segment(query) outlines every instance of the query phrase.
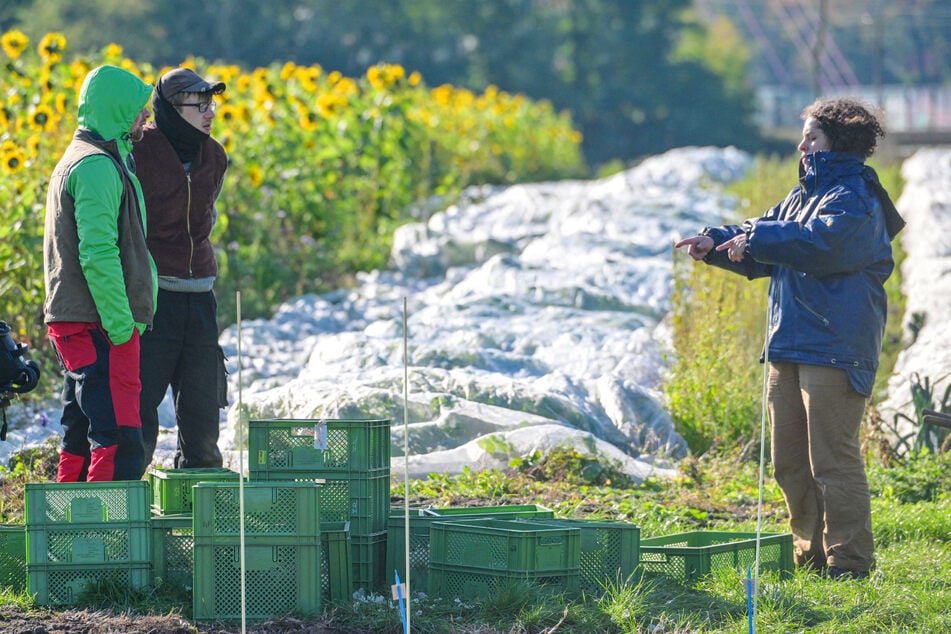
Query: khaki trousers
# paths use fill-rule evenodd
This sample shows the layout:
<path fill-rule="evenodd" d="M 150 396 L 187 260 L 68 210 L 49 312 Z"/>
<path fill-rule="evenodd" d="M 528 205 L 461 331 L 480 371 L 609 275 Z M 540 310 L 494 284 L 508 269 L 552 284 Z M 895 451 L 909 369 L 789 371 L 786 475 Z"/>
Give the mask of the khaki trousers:
<path fill-rule="evenodd" d="M 770 363 L 768 380 L 767 402 L 772 434 L 772 457 L 775 478 L 783 492 L 789 513 L 796 565 L 822 568 L 827 565 L 867 572 L 874 564 L 869 491 L 859 440 L 859 432 L 867 399 L 852 388 L 844 370 L 812 365 L 788 363 Z"/>

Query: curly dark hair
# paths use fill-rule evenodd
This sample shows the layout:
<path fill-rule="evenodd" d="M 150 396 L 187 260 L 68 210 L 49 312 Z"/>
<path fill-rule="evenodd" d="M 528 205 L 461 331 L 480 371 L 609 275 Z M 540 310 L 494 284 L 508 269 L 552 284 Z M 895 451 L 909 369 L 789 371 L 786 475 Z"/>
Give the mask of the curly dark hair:
<path fill-rule="evenodd" d="M 804 120 L 812 116 L 831 142 L 831 151 L 856 153 L 869 158 L 876 149 L 878 137 L 884 137 L 885 133 L 880 123 L 869 107 L 856 100 L 844 98 L 837 99 L 818 99 L 804 109 L 800 118 Z"/>

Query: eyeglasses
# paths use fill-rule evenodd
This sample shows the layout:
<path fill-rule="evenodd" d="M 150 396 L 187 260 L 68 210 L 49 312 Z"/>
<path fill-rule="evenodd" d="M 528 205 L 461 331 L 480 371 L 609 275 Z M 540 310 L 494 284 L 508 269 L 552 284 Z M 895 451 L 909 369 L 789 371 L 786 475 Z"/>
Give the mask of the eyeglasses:
<path fill-rule="evenodd" d="M 210 110 L 215 111 L 217 106 L 216 102 L 212 100 L 213 101 L 208 102 L 196 103 L 182 103 L 177 105 L 181 107 L 196 107 L 199 113 L 206 113 Z"/>

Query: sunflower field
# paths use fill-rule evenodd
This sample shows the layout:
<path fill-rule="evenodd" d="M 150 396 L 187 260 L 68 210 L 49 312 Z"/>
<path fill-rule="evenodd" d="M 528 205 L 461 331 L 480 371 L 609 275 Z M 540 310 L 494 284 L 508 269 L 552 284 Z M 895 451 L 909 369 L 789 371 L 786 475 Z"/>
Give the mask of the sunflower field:
<path fill-rule="evenodd" d="M 447 204 L 467 186 L 558 179 L 583 175 L 580 138 L 568 114 L 555 112 L 549 103 L 489 88 L 480 94 L 450 84 L 427 88 L 420 74 L 389 63 L 370 67 L 364 76 L 352 77 L 290 62 L 249 70 L 188 57 L 182 63 L 210 80 L 225 81 L 228 89 L 218 97 L 213 134 L 226 148 L 231 162 L 218 205 L 219 218 L 215 233 L 220 271 L 217 285 L 222 325 L 233 321 L 235 289 L 241 290 L 243 315 L 264 316 L 282 300 L 307 292 L 321 292 L 344 284 L 357 271 L 386 267 L 393 228 L 412 219 L 414 209 L 438 199 Z M 87 72 L 102 63 L 124 67 L 152 85 L 166 69 L 126 58 L 120 45 L 111 44 L 95 55 L 70 55 L 64 36 L 51 32 L 35 43 L 15 29 L 0 35 L 0 171 L 0 207 L 4 216 L 0 228 L 0 318 L 10 324 L 16 337 L 36 348 L 44 347 L 42 240 L 47 179 L 76 128 L 77 93 Z"/>

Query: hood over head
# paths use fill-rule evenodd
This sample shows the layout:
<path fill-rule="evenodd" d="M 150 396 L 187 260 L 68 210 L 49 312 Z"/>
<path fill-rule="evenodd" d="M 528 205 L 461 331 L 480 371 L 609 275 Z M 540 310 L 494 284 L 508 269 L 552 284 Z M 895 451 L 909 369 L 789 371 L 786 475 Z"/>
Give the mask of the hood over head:
<path fill-rule="evenodd" d="M 122 153 L 127 153 L 131 148 L 128 133 L 131 126 L 144 107 L 148 104 L 153 88 L 131 72 L 115 66 L 105 65 L 94 69 L 87 74 L 82 85 L 79 96 L 78 123 L 80 127 L 91 130 L 107 141 L 116 140 Z"/>

